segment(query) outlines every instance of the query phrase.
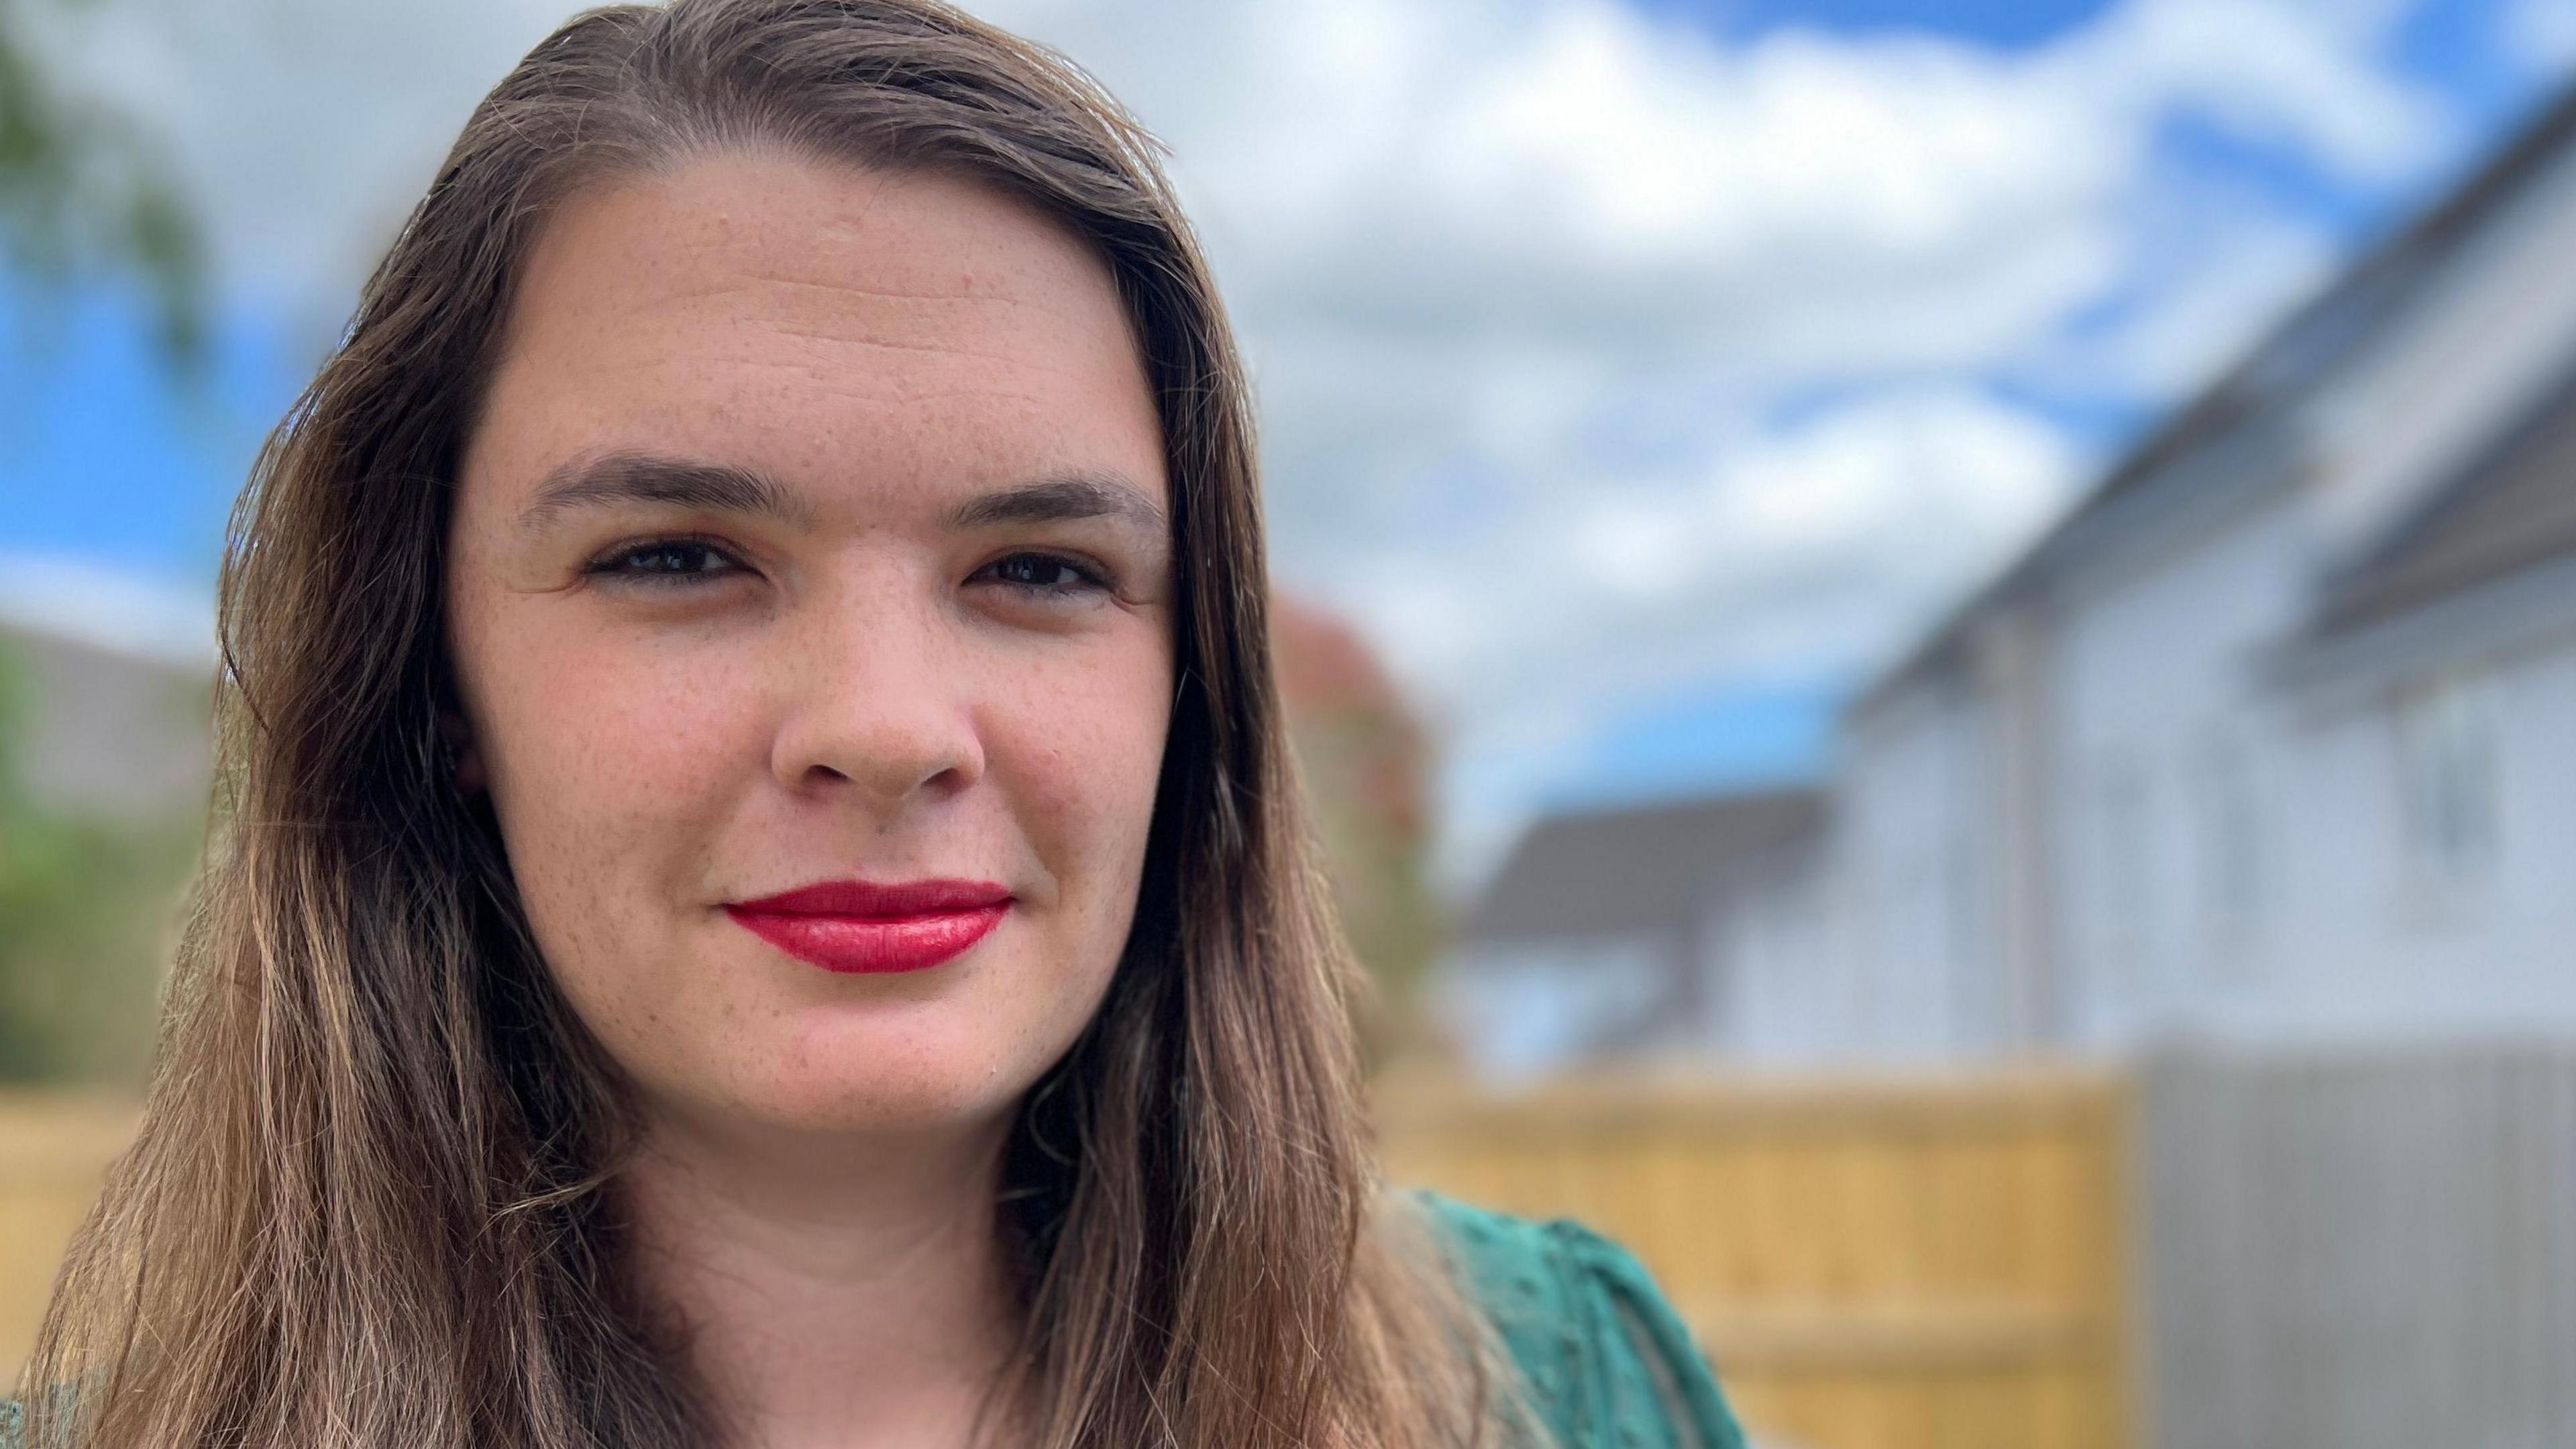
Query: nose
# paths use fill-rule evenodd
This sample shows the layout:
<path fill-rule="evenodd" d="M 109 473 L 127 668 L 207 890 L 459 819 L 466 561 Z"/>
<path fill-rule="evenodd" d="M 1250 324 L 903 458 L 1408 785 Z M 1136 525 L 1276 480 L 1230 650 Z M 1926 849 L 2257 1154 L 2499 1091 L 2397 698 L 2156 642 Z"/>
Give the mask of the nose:
<path fill-rule="evenodd" d="M 986 763 L 961 665 L 961 643 L 932 604 L 890 599 L 886 590 L 866 599 L 816 600 L 782 657 L 784 712 L 773 735 L 771 769 L 779 783 L 798 794 L 843 791 L 859 796 L 879 817 L 891 817 L 922 796 L 955 794 L 981 777 Z"/>

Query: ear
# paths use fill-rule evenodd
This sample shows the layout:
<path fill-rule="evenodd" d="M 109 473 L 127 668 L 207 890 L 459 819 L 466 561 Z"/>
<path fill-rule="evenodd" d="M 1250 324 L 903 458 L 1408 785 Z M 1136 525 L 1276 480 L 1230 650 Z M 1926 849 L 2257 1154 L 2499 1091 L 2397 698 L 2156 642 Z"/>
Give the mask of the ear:
<path fill-rule="evenodd" d="M 469 794 L 481 793 L 488 788 L 488 778 L 479 748 L 470 725 L 459 710 L 441 707 L 436 713 L 436 724 L 454 783 L 462 791 Z"/>

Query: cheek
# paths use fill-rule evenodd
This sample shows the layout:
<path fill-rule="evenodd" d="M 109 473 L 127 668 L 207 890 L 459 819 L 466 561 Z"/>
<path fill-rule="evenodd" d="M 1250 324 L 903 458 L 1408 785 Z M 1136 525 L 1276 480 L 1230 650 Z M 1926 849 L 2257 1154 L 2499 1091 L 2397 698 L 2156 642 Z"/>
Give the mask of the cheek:
<path fill-rule="evenodd" d="M 495 794 L 537 806 L 577 829 L 689 811 L 693 795 L 726 775 L 730 760 L 753 745 L 742 737 L 752 728 L 754 681 L 732 677 L 723 658 L 637 642 L 583 641 L 557 630 L 527 642 L 506 672 L 507 698 L 494 700 L 499 758 L 495 762 Z M 633 842 L 600 841 L 599 847 L 616 850 Z"/>
<path fill-rule="evenodd" d="M 730 667 L 720 655 L 631 638 L 611 640 L 564 627 L 495 629 L 482 656 L 481 739 L 494 807 L 531 922 L 547 945 L 567 948 L 554 959 L 576 963 L 614 952 L 638 929 L 658 929 L 653 913 L 681 898 L 740 759 L 756 757 L 753 680 L 727 677 Z"/>
<path fill-rule="evenodd" d="M 994 728 L 1007 734 L 1016 787 L 1035 816 L 1051 820 L 1097 847 L 1133 836 L 1140 850 L 1168 730 L 1168 676 L 1149 659 L 1104 661 L 1050 681 L 1052 687 L 1024 692 L 1009 704 Z"/>
<path fill-rule="evenodd" d="M 1035 850 L 1057 886 L 1068 932 L 1086 938 L 1086 959 L 1116 956 L 1132 913 L 1169 723 L 1170 674 L 1164 650 L 1143 649 L 1022 683 L 1022 689 L 989 711 L 984 727 L 997 782 L 1010 797 Z"/>

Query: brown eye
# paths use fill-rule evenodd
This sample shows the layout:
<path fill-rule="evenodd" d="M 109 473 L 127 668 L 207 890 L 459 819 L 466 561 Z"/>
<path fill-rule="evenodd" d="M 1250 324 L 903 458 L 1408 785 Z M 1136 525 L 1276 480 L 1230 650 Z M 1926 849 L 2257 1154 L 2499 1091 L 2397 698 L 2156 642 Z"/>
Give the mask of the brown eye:
<path fill-rule="evenodd" d="M 683 584 L 742 571 L 743 566 L 724 550 L 705 540 L 676 538 L 656 540 L 621 548 L 584 567 L 587 575 L 639 581 L 656 586 Z"/>
<path fill-rule="evenodd" d="M 1046 597 L 1068 597 L 1087 592 L 1108 590 L 1108 582 L 1096 568 L 1064 555 L 1034 552 L 1011 554 L 986 566 L 977 576 L 990 576 L 994 581 L 1023 592 Z"/>

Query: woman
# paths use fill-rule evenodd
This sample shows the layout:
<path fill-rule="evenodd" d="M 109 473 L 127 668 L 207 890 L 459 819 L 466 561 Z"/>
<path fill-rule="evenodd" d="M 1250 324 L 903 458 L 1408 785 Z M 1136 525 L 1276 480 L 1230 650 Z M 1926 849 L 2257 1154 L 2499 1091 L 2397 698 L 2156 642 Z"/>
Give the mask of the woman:
<path fill-rule="evenodd" d="M 351 331 L 259 460 L 222 581 L 221 830 L 187 930 L 144 1127 L 69 1259 L 26 1384 L 25 1442 L 37 1446 L 1390 1446 L 1737 1442 L 1713 1380 L 1631 1258 L 1586 1233 L 1378 1191 L 1366 1146 L 1344 1001 L 1350 969 L 1310 858 L 1271 684 L 1253 454 L 1240 368 L 1197 249 L 1135 124 L 1064 62 L 927 0 L 681 0 L 586 12 L 540 45 L 486 99 L 363 295 Z"/>

